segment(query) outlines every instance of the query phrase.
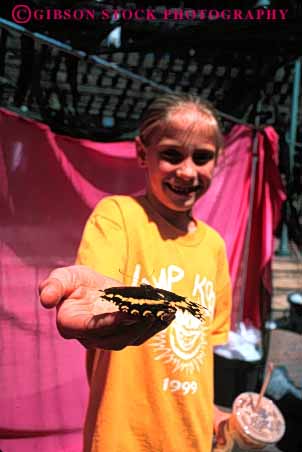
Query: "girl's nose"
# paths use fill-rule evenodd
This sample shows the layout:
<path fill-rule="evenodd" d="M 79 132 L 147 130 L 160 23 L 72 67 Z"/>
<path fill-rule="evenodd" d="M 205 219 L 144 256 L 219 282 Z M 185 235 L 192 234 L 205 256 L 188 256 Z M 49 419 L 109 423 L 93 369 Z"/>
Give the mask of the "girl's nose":
<path fill-rule="evenodd" d="M 187 160 L 183 161 L 177 169 L 176 171 L 176 175 L 181 178 L 186 179 L 191 179 L 195 178 L 196 174 L 196 170 L 194 162 L 190 159 L 191 160 Z"/>

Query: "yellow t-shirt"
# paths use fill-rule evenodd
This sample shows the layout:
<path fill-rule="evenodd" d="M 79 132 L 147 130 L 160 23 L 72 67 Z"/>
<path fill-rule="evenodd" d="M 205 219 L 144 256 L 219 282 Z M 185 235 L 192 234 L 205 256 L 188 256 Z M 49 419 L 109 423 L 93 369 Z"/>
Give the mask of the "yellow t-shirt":
<path fill-rule="evenodd" d="M 90 397 L 85 426 L 84 447 L 85 452 L 210 452 L 213 432 L 213 357 L 212 346 L 226 342 L 229 328 L 231 297 L 230 281 L 224 243 L 218 233 L 202 222 L 197 221 L 197 228 L 193 233 L 187 234 L 176 229 L 153 210 L 146 199 L 123 196 L 112 196 L 101 201 L 87 222 L 78 254 L 78 262 L 128 285 L 139 285 L 145 282 L 201 302 L 206 307 L 205 320 L 201 322 L 187 313 L 177 312 L 176 318 L 168 328 L 157 334 L 140 346 L 130 346 L 120 351 L 95 350 L 88 352 L 88 374 L 90 385 Z"/>

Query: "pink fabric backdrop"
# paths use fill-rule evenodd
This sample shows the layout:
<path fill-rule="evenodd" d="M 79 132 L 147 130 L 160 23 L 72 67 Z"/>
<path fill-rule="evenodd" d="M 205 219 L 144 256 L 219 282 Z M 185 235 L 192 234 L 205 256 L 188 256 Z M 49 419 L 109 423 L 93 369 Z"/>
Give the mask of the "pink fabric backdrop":
<path fill-rule="evenodd" d="M 7 111 L 0 110 L 0 250 L 1 254 L 0 269 L 0 318 L 1 322 L 0 335 L 1 358 L 0 371 L 0 448 L 4 452 L 55 452 L 81 452 L 81 431 L 87 396 L 87 388 L 84 369 L 84 351 L 78 342 L 62 340 L 56 331 L 54 312 L 42 309 L 38 303 L 37 284 L 55 267 L 73 263 L 77 247 L 86 218 L 99 199 L 108 194 L 140 193 L 144 186 L 144 175 L 136 163 L 133 142 L 106 144 L 74 139 L 53 134 L 47 126 L 27 120 Z M 234 290 L 233 324 L 237 320 L 242 254 L 249 211 L 249 190 L 250 186 L 252 134 L 248 128 L 236 126 L 226 138 L 226 149 L 217 167 L 212 187 L 196 206 L 196 214 L 220 231 L 226 241 Z M 263 286 L 270 292 L 270 264 L 272 253 L 272 229 L 277 222 L 283 197 L 282 188 L 276 165 L 278 139 L 273 129 L 269 128 L 260 136 L 259 155 L 253 216 L 251 252 L 249 256 L 247 288 L 244 307 L 244 318 L 260 326 L 262 305 L 268 306 L 269 299 L 261 295 Z"/>

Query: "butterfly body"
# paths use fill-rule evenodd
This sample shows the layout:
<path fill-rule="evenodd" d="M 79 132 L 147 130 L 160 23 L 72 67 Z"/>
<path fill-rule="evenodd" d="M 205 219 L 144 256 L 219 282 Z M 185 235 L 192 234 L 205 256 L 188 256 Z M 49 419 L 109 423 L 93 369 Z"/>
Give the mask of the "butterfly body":
<path fill-rule="evenodd" d="M 163 321 L 171 314 L 175 313 L 177 309 L 190 312 L 194 316 L 199 319 L 203 318 L 202 312 L 204 308 L 198 303 L 187 298 L 166 290 L 157 288 L 147 284 L 143 284 L 139 286 L 124 286 L 107 288 L 101 292 L 101 299 L 103 300 L 110 301 L 118 307 L 120 311 L 134 315 L 141 316 L 147 318 L 157 318 Z"/>

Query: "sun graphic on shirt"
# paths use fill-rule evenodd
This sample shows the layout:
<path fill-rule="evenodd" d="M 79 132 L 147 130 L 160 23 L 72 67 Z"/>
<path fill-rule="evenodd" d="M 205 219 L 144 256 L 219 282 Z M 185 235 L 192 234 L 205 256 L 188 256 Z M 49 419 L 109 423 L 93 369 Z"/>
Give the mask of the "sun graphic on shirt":
<path fill-rule="evenodd" d="M 207 343 L 207 333 L 208 327 L 200 321 L 187 312 L 177 311 L 175 319 L 167 329 L 157 334 L 150 342 L 150 346 L 154 348 L 156 354 L 154 359 L 166 363 L 172 364 L 172 372 L 182 371 L 188 374 L 200 371 L 202 365 L 205 357 L 205 351 Z"/>

